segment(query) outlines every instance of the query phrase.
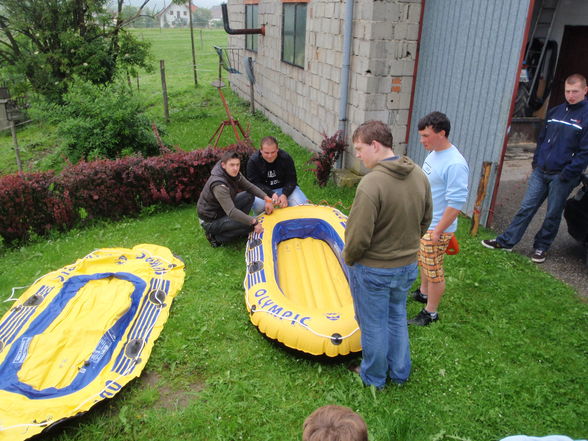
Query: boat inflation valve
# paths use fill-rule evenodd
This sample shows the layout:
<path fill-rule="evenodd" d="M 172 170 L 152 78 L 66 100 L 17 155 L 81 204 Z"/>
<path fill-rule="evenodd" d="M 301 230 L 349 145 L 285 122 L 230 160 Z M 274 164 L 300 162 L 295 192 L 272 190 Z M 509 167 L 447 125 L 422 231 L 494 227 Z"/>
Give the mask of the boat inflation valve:
<path fill-rule="evenodd" d="M 43 301 L 43 297 L 42 296 L 38 294 L 34 294 L 26 300 L 23 304 L 25 306 L 37 306 Z"/>
<path fill-rule="evenodd" d="M 331 335 L 331 342 L 335 345 L 340 345 L 342 342 L 343 341 L 342 337 L 339 333 L 335 333 Z"/>
<path fill-rule="evenodd" d="M 253 273 L 259 271 L 263 268 L 263 262 L 261 261 L 257 261 L 250 263 L 248 266 L 248 271 L 249 273 Z"/>
<path fill-rule="evenodd" d="M 155 289 L 150 292 L 148 297 L 150 302 L 163 307 L 165 299 L 166 295 L 166 292 L 160 289 Z"/>
<path fill-rule="evenodd" d="M 125 348 L 125 355 L 130 358 L 136 358 L 139 354 L 142 349 L 143 345 L 143 340 L 141 339 L 131 339 L 127 344 Z"/>
<path fill-rule="evenodd" d="M 249 240 L 249 244 L 248 242 L 250 248 L 253 248 L 258 246 L 261 245 L 262 242 L 261 239 L 257 238 L 253 238 Z"/>

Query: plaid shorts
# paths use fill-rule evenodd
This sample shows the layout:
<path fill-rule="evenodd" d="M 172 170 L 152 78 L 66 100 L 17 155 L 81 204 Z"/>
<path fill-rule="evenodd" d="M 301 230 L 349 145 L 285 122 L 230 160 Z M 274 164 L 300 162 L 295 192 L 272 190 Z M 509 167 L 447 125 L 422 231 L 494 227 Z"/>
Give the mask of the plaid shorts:
<path fill-rule="evenodd" d="M 429 282 L 438 283 L 445 281 L 444 275 L 443 262 L 446 250 L 453 233 L 442 233 L 439 242 L 435 245 L 432 244 L 431 239 L 431 235 L 432 231 L 427 231 L 427 233 L 421 238 L 418 259 L 418 263 Z"/>

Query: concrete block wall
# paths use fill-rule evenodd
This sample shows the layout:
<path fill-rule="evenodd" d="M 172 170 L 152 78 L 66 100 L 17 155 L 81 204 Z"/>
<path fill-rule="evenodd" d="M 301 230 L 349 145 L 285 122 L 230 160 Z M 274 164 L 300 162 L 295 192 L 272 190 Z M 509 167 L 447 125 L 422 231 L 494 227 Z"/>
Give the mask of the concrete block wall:
<path fill-rule="evenodd" d="M 281 62 L 282 1 L 273 0 L 259 0 L 259 24 L 266 24 L 266 35 L 258 37 L 258 52 L 240 51 L 243 55 L 254 57 L 256 107 L 300 144 L 315 151 L 322 140 L 322 133 L 333 135 L 339 128 L 339 105 L 345 0 L 312 0 L 308 3 L 305 58 L 304 69 Z M 346 133 L 349 146 L 344 165 L 359 172 L 365 171 L 354 157 L 351 144 L 351 134 L 358 125 L 369 119 L 378 119 L 390 124 L 395 141 L 394 150 L 401 155 L 406 151 L 406 133 L 413 79 L 421 5 L 420 0 L 355 0 L 354 12 L 350 82 Z M 244 28 L 245 6 L 241 0 L 229 0 L 228 6 L 231 28 Z M 231 75 L 231 87 L 246 100 L 250 99 L 249 84 L 245 75 Z M 245 36 L 230 36 L 230 46 L 244 48 Z"/>

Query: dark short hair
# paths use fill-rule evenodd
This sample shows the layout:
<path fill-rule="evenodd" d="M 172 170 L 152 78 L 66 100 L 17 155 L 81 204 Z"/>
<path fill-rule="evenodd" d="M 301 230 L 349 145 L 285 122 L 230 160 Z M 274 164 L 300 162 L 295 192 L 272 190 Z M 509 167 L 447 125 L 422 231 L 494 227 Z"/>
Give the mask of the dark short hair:
<path fill-rule="evenodd" d="M 368 432 L 366 423 L 361 416 L 356 413 L 350 408 L 336 405 L 327 405 L 317 409 L 306 418 L 303 425 L 303 441 L 368 441 Z"/>
<path fill-rule="evenodd" d="M 355 129 L 352 136 L 352 142 L 361 142 L 366 144 L 370 144 L 374 141 L 376 141 L 388 148 L 392 148 L 393 144 L 393 137 L 390 128 L 383 122 L 375 120 L 372 120 L 365 122 Z"/>
<path fill-rule="evenodd" d="M 571 75 L 566 78 L 565 83 L 570 84 L 570 85 L 580 83 L 582 87 L 586 87 L 587 83 L 586 77 L 580 74 L 576 73 Z"/>
<path fill-rule="evenodd" d="M 226 164 L 229 160 L 234 159 L 239 159 L 240 161 L 240 157 L 238 153 L 234 151 L 226 151 L 228 152 L 224 152 L 221 156 L 221 163 Z"/>
<path fill-rule="evenodd" d="M 446 131 L 445 132 L 445 136 L 448 137 L 449 135 L 451 126 L 448 118 L 445 114 L 438 111 L 434 111 L 426 115 L 419 120 L 417 126 L 419 131 L 429 127 L 436 133 L 438 133 L 442 130 Z"/>
<path fill-rule="evenodd" d="M 276 138 L 272 136 L 267 136 L 263 138 L 260 143 L 260 147 L 261 147 L 266 144 L 274 144 L 277 146 L 278 146 L 278 142 Z"/>

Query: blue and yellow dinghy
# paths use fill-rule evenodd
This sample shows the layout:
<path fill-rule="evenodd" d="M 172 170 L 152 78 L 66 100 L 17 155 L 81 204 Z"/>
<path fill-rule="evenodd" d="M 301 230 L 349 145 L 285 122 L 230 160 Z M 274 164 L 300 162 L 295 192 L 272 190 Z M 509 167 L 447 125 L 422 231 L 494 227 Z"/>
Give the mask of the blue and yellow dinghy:
<path fill-rule="evenodd" d="M 360 351 L 360 331 L 354 317 L 354 308 L 342 255 L 346 217 L 336 209 L 325 206 L 304 205 L 275 210 L 272 215 L 263 215 L 258 218 L 265 230 L 262 234 L 250 233 L 246 249 L 247 274 L 244 281 L 246 305 L 252 322 L 261 332 L 291 348 L 315 355 L 326 355 L 332 357 Z"/>
<path fill-rule="evenodd" d="M 112 397 L 126 384 L 141 373 L 150 355 L 154 343 L 168 317 L 172 301 L 184 282 L 184 264 L 166 248 L 154 245 L 142 244 L 130 249 L 115 248 L 97 250 L 75 263 L 43 276 L 25 291 L 0 321 L 0 440 L 22 440 L 35 435 L 56 422 L 84 412 L 101 400 Z"/>

